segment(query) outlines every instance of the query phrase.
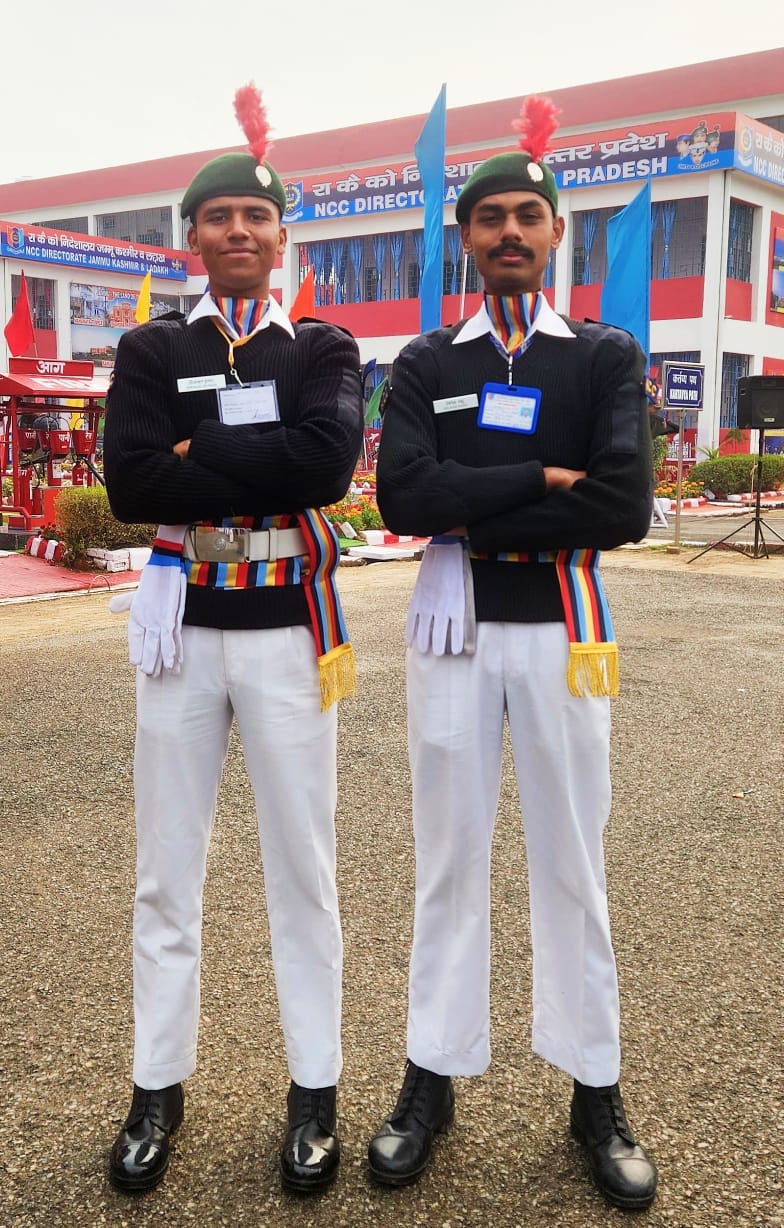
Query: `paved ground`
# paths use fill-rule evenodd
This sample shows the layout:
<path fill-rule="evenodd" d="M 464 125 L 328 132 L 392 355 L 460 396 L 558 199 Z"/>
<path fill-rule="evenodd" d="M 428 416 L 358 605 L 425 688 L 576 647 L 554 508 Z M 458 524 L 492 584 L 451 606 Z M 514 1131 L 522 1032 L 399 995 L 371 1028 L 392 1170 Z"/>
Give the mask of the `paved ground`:
<path fill-rule="evenodd" d="M 567 1128 L 568 1080 L 528 1053 L 530 973 L 524 850 L 519 836 L 514 778 L 507 758 L 495 843 L 493 1064 L 483 1079 L 459 1080 L 457 1123 L 419 1186 L 395 1193 L 375 1189 L 363 1173 L 366 1140 L 392 1102 L 402 1073 L 406 967 L 411 928 L 412 857 L 405 750 L 401 628 L 416 564 L 396 563 L 341 571 L 340 582 L 360 664 L 361 695 L 342 710 L 339 833 L 340 888 L 346 938 L 345 1071 L 339 1095 L 345 1161 L 336 1187 L 312 1202 L 281 1194 L 276 1171 L 287 1081 L 276 1011 L 250 798 L 238 745 L 232 741 L 211 855 L 206 904 L 202 1031 L 198 1072 L 187 1086 L 187 1115 L 169 1176 L 159 1191 L 133 1201 L 112 1192 L 104 1178 L 107 1147 L 127 1108 L 131 1041 L 129 948 L 133 849 L 131 781 L 133 678 L 125 657 L 124 618 L 109 615 L 105 595 L 0 607 L 2 814 L 0 821 L 0 1226 L 160 1225 L 427 1228 L 597 1228 L 626 1220 L 595 1193 Z M 658 1228 L 783 1228 L 782 955 L 782 595 L 784 559 L 756 560 L 712 552 L 691 566 L 682 555 L 636 551 L 606 557 L 606 576 L 622 650 L 622 696 L 614 703 L 614 815 L 607 834 L 608 871 L 623 1004 L 624 1088 L 634 1125 L 661 1165 L 661 1193 L 653 1209 L 631 1219 Z"/>

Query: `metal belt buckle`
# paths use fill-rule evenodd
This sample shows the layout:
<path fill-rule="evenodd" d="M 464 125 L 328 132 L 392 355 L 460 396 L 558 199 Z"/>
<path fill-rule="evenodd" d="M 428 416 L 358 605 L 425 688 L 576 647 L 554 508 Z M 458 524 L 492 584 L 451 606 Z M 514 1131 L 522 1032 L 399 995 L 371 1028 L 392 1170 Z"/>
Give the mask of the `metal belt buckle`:
<path fill-rule="evenodd" d="M 241 527 L 227 527 L 211 528 L 196 526 L 193 531 L 194 537 L 194 547 L 197 558 L 209 561 L 234 562 L 247 561 L 248 547 L 248 530 Z"/>

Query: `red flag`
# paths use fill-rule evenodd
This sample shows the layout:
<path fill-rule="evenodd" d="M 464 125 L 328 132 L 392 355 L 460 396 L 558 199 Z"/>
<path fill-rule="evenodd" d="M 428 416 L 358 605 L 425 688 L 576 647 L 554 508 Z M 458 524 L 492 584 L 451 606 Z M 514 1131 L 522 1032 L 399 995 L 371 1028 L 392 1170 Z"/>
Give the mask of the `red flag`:
<path fill-rule="evenodd" d="M 316 309 L 315 300 L 315 282 L 313 266 L 310 266 L 307 274 L 300 286 L 289 312 L 289 316 L 292 321 L 296 321 L 304 317 L 314 318 Z"/>
<path fill-rule="evenodd" d="M 4 333 L 12 356 L 23 356 L 34 343 L 34 330 L 24 270 L 22 271 L 20 293 L 12 313 L 4 329 Z"/>

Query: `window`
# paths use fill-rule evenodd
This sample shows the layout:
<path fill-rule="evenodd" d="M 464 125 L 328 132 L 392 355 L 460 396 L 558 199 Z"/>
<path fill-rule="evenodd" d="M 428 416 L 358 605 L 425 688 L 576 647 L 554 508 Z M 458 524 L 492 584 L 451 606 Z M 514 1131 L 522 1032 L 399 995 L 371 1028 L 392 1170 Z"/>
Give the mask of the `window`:
<path fill-rule="evenodd" d="M 202 295 L 197 294 L 195 295 L 182 295 L 182 311 L 187 316 L 201 300 Z"/>
<path fill-rule="evenodd" d="M 778 131 L 784 132 L 784 115 L 778 115 L 759 119 L 758 122 Z"/>
<path fill-rule="evenodd" d="M 443 292 L 446 295 L 462 296 L 463 290 L 463 278 L 465 274 L 465 294 L 471 294 L 479 292 L 479 284 L 480 280 L 474 259 L 472 252 L 467 257 L 464 267 L 462 256 L 456 266 L 448 256 L 444 261 Z"/>
<path fill-rule="evenodd" d="M 603 283 L 606 279 L 607 271 L 606 237 L 608 220 L 621 210 L 615 208 L 587 210 L 573 214 L 572 285 Z"/>
<path fill-rule="evenodd" d="M 751 282 L 751 260 L 754 217 L 755 212 L 754 207 L 732 199 L 730 203 L 729 230 L 726 276 L 744 282 Z"/>
<path fill-rule="evenodd" d="M 707 196 L 673 201 L 655 202 L 652 208 L 652 279 L 669 279 L 704 275 L 707 226 Z"/>
<path fill-rule="evenodd" d="M 447 258 L 443 262 L 442 293 L 445 295 L 453 295 L 459 293 L 460 278 L 460 265 Z"/>
<path fill-rule="evenodd" d="M 316 292 L 316 306 L 419 297 L 424 258 L 424 235 L 421 230 L 384 233 L 298 245 L 299 285 L 304 280 L 309 268 L 313 267 Z M 444 237 L 443 294 L 458 295 L 462 292 L 463 258 L 457 227 L 446 227 Z M 472 255 L 465 265 L 466 293 L 478 293 L 481 284 Z"/>
<path fill-rule="evenodd" d="M 473 254 L 469 254 L 466 269 L 466 293 L 469 294 L 483 292 L 484 288 L 484 284 L 478 273 Z"/>
<path fill-rule="evenodd" d="M 117 213 L 96 215 L 96 231 L 99 236 L 121 239 L 131 242 L 171 248 L 173 244 L 173 230 L 171 209 L 158 207 Z"/>
<path fill-rule="evenodd" d="M 88 219 L 86 216 L 78 217 L 40 221 L 35 224 L 49 229 L 67 231 L 65 232 L 88 234 Z"/>
<path fill-rule="evenodd" d="M 56 283 L 52 280 L 34 277 L 26 277 L 28 296 L 34 328 L 49 331 L 56 331 L 56 316 L 55 303 Z M 11 282 L 12 308 L 16 305 L 19 296 L 21 285 L 21 277 L 12 274 Z"/>
<path fill-rule="evenodd" d="M 586 260 L 586 255 L 585 248 L 579 244 L 573 247 L 572 270 L 572 285 L 578 285 L 583 284 L 583 279 Z"/>
<path fill-rule="evenodd" d="M 377 296 L 377 290 L 379 279 L 379 271 L 375 266 L 365 267 L 363 273 L 363 281 L 361 301 L 375 301 Z"/>
<path fill-rule="evenodd" d="M 720 398 L 720 427 L 733 428 L 737 426 L 737 383 L 739 379 L 748 375 L 751 360 L 749 355 L 729 353 L 723 353 L 722 358 L 721 391 Z"/>

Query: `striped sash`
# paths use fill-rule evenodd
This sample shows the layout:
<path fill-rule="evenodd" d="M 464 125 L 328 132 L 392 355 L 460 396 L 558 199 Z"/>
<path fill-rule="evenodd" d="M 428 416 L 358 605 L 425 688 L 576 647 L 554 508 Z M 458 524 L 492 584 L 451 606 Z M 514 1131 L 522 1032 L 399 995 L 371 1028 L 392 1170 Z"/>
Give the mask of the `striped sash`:
<path fill-rule="evenodd" d="M 340 559 L 338 538 L 331 524 L 319 509 L 306 509 L 296 517 L 308 548 L 308 570 L 301 578 L 310 616 L 312 629 L 316 643 L 321 691 L 321 707 L 324 711 L 334 702 L 356 692 L 355 658 L 348 637 L 334 576 Z"/>
<path fill-rule="evenodd" d="M 555 565 L 570 648 L 566 685 L 575 696 L 617 696 L 619 689 L 619 661 L 610 612 L 599 570 L 600 551 L 591 549 L 545 552 L 509 552 L 490 555 L 471 553 L 471 557 L 502 562 L 543 563 Z"/>

